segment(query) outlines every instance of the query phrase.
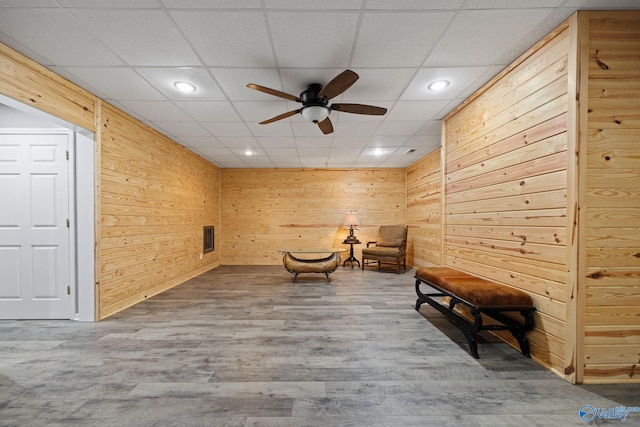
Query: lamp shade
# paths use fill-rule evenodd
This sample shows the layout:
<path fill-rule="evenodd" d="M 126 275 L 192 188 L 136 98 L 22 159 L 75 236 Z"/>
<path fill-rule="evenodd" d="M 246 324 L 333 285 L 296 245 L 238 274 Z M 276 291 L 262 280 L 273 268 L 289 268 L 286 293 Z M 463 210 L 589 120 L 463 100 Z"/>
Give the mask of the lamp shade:
<path fill-rule="evenodd" d="M 344 225 L 351 225 L 349 226 L 357 225 L 359 224 L 359 220 L 356 214 L 354 213 L 347 213 L 345 216 Z"/>
<path fill-rule="evenodd" d="M 303 107 L 301 113 L 304 118 L 312 122 L 316 123 L 321 122 L 327 118 L 329 114 L 329 110 L 326 106 L 312 105 Z"/>

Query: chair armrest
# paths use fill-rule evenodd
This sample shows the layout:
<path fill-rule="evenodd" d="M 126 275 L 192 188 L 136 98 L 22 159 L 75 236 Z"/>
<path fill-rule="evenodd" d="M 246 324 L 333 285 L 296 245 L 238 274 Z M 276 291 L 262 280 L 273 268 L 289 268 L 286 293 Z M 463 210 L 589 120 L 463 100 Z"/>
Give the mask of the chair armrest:
<path fill-rule="evenodd" d="M 369 243 L 368 241 L 366 245 L 367 247 L 368 249 L 371 244 L 376 244 L 376 241 L 369 241 Z"/>

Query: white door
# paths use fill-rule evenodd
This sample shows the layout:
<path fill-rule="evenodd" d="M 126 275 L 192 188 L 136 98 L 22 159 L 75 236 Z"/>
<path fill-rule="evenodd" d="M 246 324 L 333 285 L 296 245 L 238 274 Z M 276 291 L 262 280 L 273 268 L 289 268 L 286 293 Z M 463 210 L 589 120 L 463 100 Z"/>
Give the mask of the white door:
<path fill-rule="evenodd" d="M 68 227 L 69 209 L 69 169 L 67 154 L 72 136 L 71 132 L 52 132 L 41 134 L 23 134 L 0 130 L 0 319 L 69 319 L 73 317 L 74 306 L 70 292 L 70 231 Z"/>

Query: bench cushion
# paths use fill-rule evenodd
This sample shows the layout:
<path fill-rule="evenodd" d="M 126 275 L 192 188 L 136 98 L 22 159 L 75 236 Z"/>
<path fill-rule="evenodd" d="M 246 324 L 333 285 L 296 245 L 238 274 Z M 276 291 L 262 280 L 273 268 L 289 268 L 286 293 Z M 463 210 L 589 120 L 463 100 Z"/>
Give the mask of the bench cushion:
<path fill-rule="evenodd" d="M 452 294 L 480 309 L 496 309 L 510 307 L 530 307 L 533 305 L 532 298 L 527 293 L 511 287 L 478 277 L 446 267 L 420 268 L 416 273 L 416 277 L 421 280 L 431 283 Z"/>

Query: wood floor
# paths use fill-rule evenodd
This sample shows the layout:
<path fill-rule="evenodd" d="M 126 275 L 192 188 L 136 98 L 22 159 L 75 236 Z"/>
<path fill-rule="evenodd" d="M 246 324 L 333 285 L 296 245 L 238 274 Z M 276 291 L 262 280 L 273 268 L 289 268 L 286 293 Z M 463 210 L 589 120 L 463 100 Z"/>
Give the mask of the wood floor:
<path fill-rule="evenodd" d="M 577 411 L 585 404 L 600 408 L 640 405 L 640 385 L 574 386 L 562 380 L 490 335 L 481 335 L 478 361 L 470 355 L 463 334 L 429 306 L 416 313 L 413 271 L 401 274 L 344 268 L 332 273 L 330 285 L 320 274 L 301 274 L 296 284 L 282 266 L 223 266 L 99 323 L 79 323 L 68 321 L 0 321 L 0 426 L 438 426 L 583 426 Z M 640 413 L 630 413 L 624 425 L 640 425 Z"/>

